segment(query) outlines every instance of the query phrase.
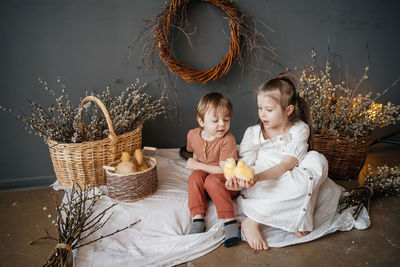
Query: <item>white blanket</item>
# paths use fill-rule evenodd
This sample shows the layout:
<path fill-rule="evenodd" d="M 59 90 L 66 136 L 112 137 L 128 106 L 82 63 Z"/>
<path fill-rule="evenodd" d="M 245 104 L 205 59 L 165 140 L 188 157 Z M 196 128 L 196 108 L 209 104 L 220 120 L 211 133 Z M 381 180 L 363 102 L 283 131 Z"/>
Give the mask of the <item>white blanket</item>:
<path fill-rule="evenodd" d="M 222 244 L 224 235 L 223 230 L 223 220 L 218 220 L 214 204 L 210 203 L 206 218 L 207 232 L 199 234 L 187 235 L 191 224 L 191 216 L 187 207 L 187 181 L 190 171 L 184 168 L 185 162 L 178 154 L 178 149 L 161 149 L 156 157 L 158 168 L 158 179 L 159 183 L 157 192 L 148 198 L 131 203 L 122 203 L 112 208 L 113 216 L 107 224 L 93 235 L 92 239 L 125 227 L 139 219 L 142 220 L 131 228 L 109 237 L 80 248 L 75 255 L 76 266 L 171 266 L 192 260 L 208 253 Z M 315 210 L 314 221 L 314 230 L 307 236 L 300 238 L 291 233 L 265 226 L 260 228 L 270 247 L 281 247 L 310 241 L 338 230 L 347 231 L 353 228 L 364 229 L 369 227 L 370 221 L 367 211 L 363 208 L 357 220 L 353 219 L 349 210 L 333 216 L 325 216 L 324 211 L 324 206 L 329 200 L 318 202 Z M 112 204 L 113 200 L 104 195 L 98 202 L 98 209 L 102 210 Z M 239 220 L 245 219 L 241 215 L 235 202 L 235 206 Z M 327 182 L 332 182 L 329 178 Z"/>

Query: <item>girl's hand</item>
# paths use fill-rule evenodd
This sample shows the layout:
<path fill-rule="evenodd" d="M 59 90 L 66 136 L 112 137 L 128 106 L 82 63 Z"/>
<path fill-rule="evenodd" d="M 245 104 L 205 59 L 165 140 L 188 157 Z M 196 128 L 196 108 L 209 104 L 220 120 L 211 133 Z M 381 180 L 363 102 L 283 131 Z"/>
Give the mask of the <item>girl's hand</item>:
<path fill-rule="evenodd" d="M 240 181 L 238 181 L 240 186 L 242 186 L 244 188 L 249 188 L 253 186 L 255 182 L 254 177 L 253 179 L 249 181 L 240 179 L 237 179 Z"/>
<path fill-rule="evenodd" d="M 192 158 L 189 158 L 186 163 L 186 164 L 185 168 L 193 170 L 196 170 L 197 169 L 198 161 Z"/>
<path fill-rule="evenodd" d="M 251 181 L 251 182 L 253 186 L 256 182 L 260 181 L 260 174 L 256 174 Z"/>

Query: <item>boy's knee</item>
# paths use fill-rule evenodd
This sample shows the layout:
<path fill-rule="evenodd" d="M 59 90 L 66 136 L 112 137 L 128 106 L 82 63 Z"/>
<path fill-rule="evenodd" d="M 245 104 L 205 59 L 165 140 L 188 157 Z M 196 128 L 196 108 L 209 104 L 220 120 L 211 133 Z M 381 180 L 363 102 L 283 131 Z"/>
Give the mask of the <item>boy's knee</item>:
<path fill-rule="evenodd" d="M 215 175 L 209 175 L 206 179 L 204 185 L 204 186 L 207 190 L 208 191 L 212 192 L 213 191 L 218 190 L 221 188 L 225 188 L 225 183 L 223 183 L 219 177 Z"/>
<path fill-rule="evenodd" d="M 218 188 L 217 184 L 215 183 L 216 182 L 210 179 L 206 179 L 205 184 L 204 182 L 204 186 L 206 190 L 211 192 Z"/>
<path fill-rule="evenodd" d="M 201 170 L 197 170 L 193 171 L 191 175 L 190 175 L 188 179 L 188 183 L 193 183 L 197 184 L 200 183 L 204 183 L 204 177 L 207 176 L 207 173 Z"/>

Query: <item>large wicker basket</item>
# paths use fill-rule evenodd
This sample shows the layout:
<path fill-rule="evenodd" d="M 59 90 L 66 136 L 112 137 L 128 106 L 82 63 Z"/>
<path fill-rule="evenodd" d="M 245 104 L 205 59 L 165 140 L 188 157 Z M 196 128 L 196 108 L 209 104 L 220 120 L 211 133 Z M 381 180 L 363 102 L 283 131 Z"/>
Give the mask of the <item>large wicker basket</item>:
<path fill-rule="evenodd" d="M 313 133 L 313 144 L 311 148 L 325 155 L 328 161 L 329 167 L 329 177 L 335 179 L 343 180 L 358 179 L 359 174 L 365 162 L 370 142 L 369 138 L 358 139 L 354 141 L 350 141 L 343 137 L 338 137 L 326 134 L 319 134 Z"/>
<path fill-rule="evenodd" d="M 107 195 L 115 200 L 123 202 L 131 202 L 142 199 L 154 193 L 157 189 L 158 180 L 157 177 L 157 167 L 156 160 L 151 157 L 144 156 L 144 161 L 149 165 L 148 169 L 138 172 L 130 174 L 118 174 L 106 168 L 107 188 Z M 117 162 L 112 165 L 114 166 L 119 162 Z"/>
<path fill-rule="evenodd" d="M 120 157 L 123 151 L 132 154 L 135 149 L 141 147 L 142 135 L 142 127 L 141 125 L 134 130 L 130 132 L 117 136 L 114 130 L 111 118 L 104 104 L 97 98 L 92 96 L 88 96 L 81 101 L 79 112 L 81 127 L 83 127 L 82 116 L 83 105 L 89 101 L 95 102 L 101 109 L 106 119 L 110 133 L 108 137 L 102 140 L 90 142 L 74 143 L 61 143 L 51 140 L 47 141 L 55 173 L 59 184 L 70 189 L 74 181 L 82 187 L 86 186 L 91 187 L 101 186 L 106 184 L 105 172 L 103 166 L 110 164 Z"/>

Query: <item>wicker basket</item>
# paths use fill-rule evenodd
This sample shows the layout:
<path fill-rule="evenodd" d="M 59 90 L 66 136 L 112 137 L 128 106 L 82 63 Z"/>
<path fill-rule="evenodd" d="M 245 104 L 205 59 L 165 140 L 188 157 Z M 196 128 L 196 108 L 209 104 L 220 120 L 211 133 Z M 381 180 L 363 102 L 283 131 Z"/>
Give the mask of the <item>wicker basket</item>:
<path fill-rule="evenodd" d="M 343 137 L 338 137 L 330 135 L 313 133 L 313 142 L 312 149 L 322 153 L 327 158 L 329 166 L 329 177 L 335 179 L 343 180 L 358 179 L 359 174 L 365 162 L 370 142 L 369 138 L 358 139 L 355 141 L 349 141 Z"/>
<path fill-rule="evenodd" d="M 107 192 L 108 196 L 118 201 L 125 202 L 131 202 L 142 199 L 154 193 L 157 189 L 158 180 L 157 177 L 157 171 L 156 160 L 151 157 L 144 156 L 145 162 L 149 165 L 149 169 L 142 171 L 130 174 L 117 174 L 110 170 L 106 168 L 107 188 Z M 115 166 L 118 162 L 112 165 Z"/>
<path fill-rule="evenodd" d="M 106 119 L 110 133 L 108 137 L 102 140 L 90 142 L 74 143 L 61 143 L 51 140 L 47 141 L 55 173 L 59 184 L 70 189 L 74 181 L 82 187 L 86 186 L 89 187 L 105 185 L 106 183 L 105 173 L 103 166 L 110 164 L 120 157 L 123 151 L 132 154 L 135 149 L 141 147 L 142 135 L 142 125 L 130 132 L 117 136 L 114 130 L 111 118 L 104 104 L 97 98 L 92 96 L 88 96 L 81 101 L 79 112 L 81 127 L 83 127 L 82 116 L 83 105 L 89 101 L 95 102 L 101 109 Z"/>

